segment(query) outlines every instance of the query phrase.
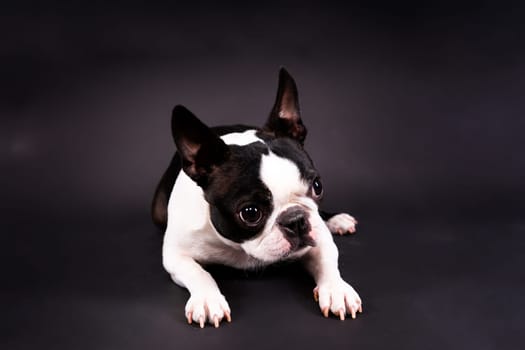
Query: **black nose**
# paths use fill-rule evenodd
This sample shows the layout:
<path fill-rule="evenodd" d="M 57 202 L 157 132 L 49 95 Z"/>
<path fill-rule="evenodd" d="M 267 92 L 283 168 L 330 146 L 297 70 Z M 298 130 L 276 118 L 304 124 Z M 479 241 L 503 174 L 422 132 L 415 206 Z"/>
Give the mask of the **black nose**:
<path fill-rule="evenodd" d="M 304 216 L 298 216 L 283 222 L 279 222 L 280 226 L 285 229 L 286 233 L 290 235 L 299 236 L 303 235 L 307 233 L 307 222 Z"/>
<path fill-rule="evenodd" d="M 308 215 L 302 208 L 298 207 L 293 207 L 288 209 L 284 212 L 278 217 L 277 222 L 281 228 L 284 234 L 289 237 L 299 237 L 304 236 L 308 234 L 310 230 L 310 225 L 308 221 Z"/>

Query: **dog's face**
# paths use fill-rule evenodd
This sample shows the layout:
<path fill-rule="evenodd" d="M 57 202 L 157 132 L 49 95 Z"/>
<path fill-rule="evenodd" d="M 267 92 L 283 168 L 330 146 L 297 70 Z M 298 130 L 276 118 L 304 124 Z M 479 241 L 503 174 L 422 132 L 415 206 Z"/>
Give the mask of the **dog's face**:
<path fill-rule="evenodd" d="M 323 224 L 318 212 L 318 204 L 322 197 L 323 190 L 320 178 L 310 158 L 303 148 L 306 130 L 300 118 L 296 86 L 291 76 L 283 68 L 280 73 L 277 99 L 267 122 L 262 129 L 229 134 L 221 138 L 183 107 L 175 106 L 172 119 L 172 130 L 185 173 L 200 186 L 209 205 L 210 220 L 223 240 L 239 245 L 249 255 L 262 261 L 273 262 L 303 251 L 316 244 L 316 226 Z"/>

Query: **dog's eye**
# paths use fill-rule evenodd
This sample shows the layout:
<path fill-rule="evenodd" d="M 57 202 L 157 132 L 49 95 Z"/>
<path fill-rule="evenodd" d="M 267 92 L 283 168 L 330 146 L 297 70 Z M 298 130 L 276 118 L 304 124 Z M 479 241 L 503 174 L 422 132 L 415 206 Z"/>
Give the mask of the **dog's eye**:
<path fill-rule="evenodd" d="M 262 217 L 262 213 L 260 209 L 255 206 L 252 205 L 244 207 L 239 213 L 240 218 L 246 225 L 251 226 L 256 226 L 261 221 Z"/>
<path fill-rule="evenodd" d="M 313 195 L 318 198 L 321 197 L 321 196 L 323 192 L 323 187 L 319 177 L 316 177 L 312 183 L 312 187 Z"/>

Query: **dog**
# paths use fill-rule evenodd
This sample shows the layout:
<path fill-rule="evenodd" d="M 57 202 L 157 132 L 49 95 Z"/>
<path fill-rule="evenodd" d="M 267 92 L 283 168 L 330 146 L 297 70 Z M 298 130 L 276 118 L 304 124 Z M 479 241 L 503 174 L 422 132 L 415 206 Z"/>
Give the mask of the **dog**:
<path fill-rule="evenodd" d="M 177 149 L 155 192 L 152 207 L 153 222 L 165 230 L 162 251 L 163 266 L 177 285 L 188 289 L 190 296 L 185 307 L 185 316 L 189 325 L 194 322 L 202 328 L 208 323 L 218 328 L 224 319 L 231 323 L 231 310 L 213 277 L 202 267 L 208 264 L 220 264 L 240 269 L 254 269 L 284 260 L 301 259 L 317 284 L 312 293 L 325 318 L 331 313 L 343 320 L 348 314 L 353 318 L 362 311 L 362 302 L 357 292 L 342 279 L 338 267 L 338 253 L 332 234 L 355 233 L 357 221 L 347 213 L 331 214 L 319 210 L 319 205 L 324 193 L 320 176 L 303 146 L 307 131 L 301 119 L 296 82 L 285 69 L 281 67 L 276 100 L 269 117 L 262 128 L 239 125 L 209 128 L 186 108 L 180 105 L 175 106 L 172 113 L 171 132 Z"/>

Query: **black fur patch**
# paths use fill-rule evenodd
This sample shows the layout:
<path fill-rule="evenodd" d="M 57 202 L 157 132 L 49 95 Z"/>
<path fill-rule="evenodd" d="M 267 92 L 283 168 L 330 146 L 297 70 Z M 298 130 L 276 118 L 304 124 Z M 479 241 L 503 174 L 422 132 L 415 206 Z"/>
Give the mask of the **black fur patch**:
<path fill-rule="evenodd" d="M 273 212 L 272 194 L 259 177 L 262 154 L 268 154 L 268 148 L 259 141 L 245 146 L 230 145 L 231 153 L 230 159 L 215 171 L 212 181 L 205 192 L 205 198 L 210 204 L 210 216 L 215 228 L 224 237 L 239 243 L 252 238 L 260 234 L 269 216 Z M 262 212 L 263 217 L 259 224 L 253 227 L 247 226 L 240 218 L 239 213 L 245 206 L 254 205 Z"/>

